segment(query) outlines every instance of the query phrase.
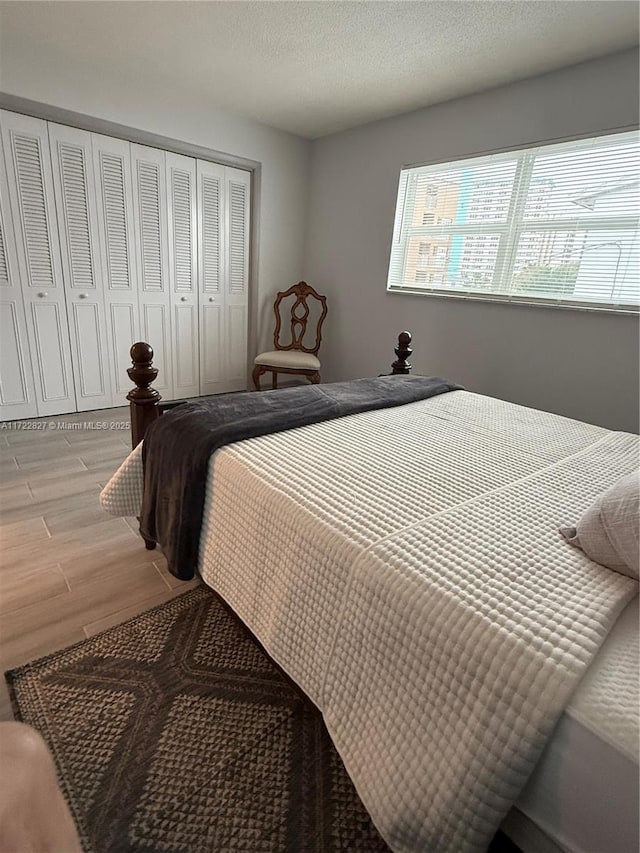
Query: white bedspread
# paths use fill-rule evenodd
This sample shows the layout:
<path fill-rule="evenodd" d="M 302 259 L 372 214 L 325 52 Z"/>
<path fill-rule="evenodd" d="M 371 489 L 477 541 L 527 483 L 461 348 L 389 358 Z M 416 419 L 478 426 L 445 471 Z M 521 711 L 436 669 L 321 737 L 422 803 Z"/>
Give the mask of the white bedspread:
<path fill-rule="evenodd" d="M 637 592 L 637 583 L 594 563 L 562 540 L 557 527 L 574 522 L 598 493 L 638 465 L 638 438 L 460 391 L 395 409 L 368 413 L 231 445 L 213 456 L 200 549 L 202 578 L 227 600 L 272 655 L 323 711 L 330 733 L 371 816 L 391 847 L 398 851 L 483 851 L 528 777 L 561 712 L 625 603 Z M 140 459 L 134 453 L 102 493 L 103 506 L 116 514 L 138 514 Z"/>

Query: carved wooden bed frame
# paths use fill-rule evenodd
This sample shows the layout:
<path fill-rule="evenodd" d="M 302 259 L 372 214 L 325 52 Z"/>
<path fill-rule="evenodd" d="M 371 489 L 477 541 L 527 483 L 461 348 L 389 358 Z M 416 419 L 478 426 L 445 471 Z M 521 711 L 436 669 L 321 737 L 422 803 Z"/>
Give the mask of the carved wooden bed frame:
<path fill-rule="evenodd" d="M 150 424 L 163 413 L 187 402 L 187 399 L 162 403 L 161 395 L 151 386 L 158 374 L 158 369 L 153 366 L 153 348 L 146 341 L 133 344 L 130 350 L 132 365 L 126 372 L 136 387 L 126 395 L 130 405 L 131 432 L 132 446 L 134 449 L 143 438 Z M 410 374 L 412 366 L 408 360 L 413 352 L 411 346 L 412 336 L 408 331 L 402 331 L 398 337 L 398 343 L 394 351 L 397 357 L 391 366 L 391 375 Z"/>
<path fill-rule="evenodd" d="M 158 369 L 153 366 L 153 348 L 147 342 L 137 342 L 129 349 L 133 365 L 126 371 L 135 386 L 127 395 L 130 406 L 132 448 L 136 447 L 144 437 L 147 429 L 163 413 L 189 401 L 180 400 L 163 403 L 160 393 L 151 386 L 158 374 Z M 412 337 L 408 331 L 402 331 L 398 337 L 398 343 L 394 351 L 397 357 L 391 366 L 391 375 L 405 375 L 410 373 L 412 366 L 408 360 L 412 353 L 411 343 Z M 147 550 L 154 550 L 157 543 L 143 536 L 141 532 Z"/>

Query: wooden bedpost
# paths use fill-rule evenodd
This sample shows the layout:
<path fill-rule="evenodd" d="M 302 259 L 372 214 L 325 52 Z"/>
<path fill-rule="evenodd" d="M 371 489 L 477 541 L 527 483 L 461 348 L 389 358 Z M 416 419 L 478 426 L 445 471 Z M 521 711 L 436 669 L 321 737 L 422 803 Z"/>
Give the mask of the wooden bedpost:
<path fill-rule="evenodd" d="M 136 447 L 144 437 L 147 428 L 161 413 L 159 407 L 161 396 L 156 390 L 150 387 L 151 383 L 157 378 L 158 370 L 152 365 L 153 355 L 153 349 L 147 342 L 138 342 L 132 345 L 130 352 L 133 365 L 127 371 L 129 377 L 136 387 L 130 391 L 127 397 L 130 403 L 130 411 L 132 448 Z M 156 542 L 145 537 L 140 531 L 147 550 L 153 550 L 156 546 Z"/>
<path fill-rule="evenodd" d="M 398 337 L 398 345 L 394 351 L 398 359 L 392 365 L 392 375 L 403 374 L 410 374 L 413 365 L 408 361 L 413 351 L 410 345 L 412 340 L 412 334 L 406 331 L 402 331 Z"/>
<path fill-rule="evenodd" d="M 136 342 L 130 349 L 133 366 L 126 371 L 136 387 L 127 394 L 130 406 L 132 448 L 135 448 L 143 438 L 148 427 L 160 414 L 159 403 L 161 399 L 159 392 L 149 386 L 157 378 L 158 370 L 152 365 L 153 355 L 153 349 L 147 342 Z"/>

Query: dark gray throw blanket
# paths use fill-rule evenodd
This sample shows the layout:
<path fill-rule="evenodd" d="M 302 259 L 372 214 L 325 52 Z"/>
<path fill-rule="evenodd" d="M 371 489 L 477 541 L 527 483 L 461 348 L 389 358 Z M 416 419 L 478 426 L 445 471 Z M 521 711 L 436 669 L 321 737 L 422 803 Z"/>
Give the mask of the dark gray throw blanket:
<path fill-rule="evenodd" d="M 231 394 L 206 398 L 179 406 L 152 423 L 145 436 L 143 447 L 144 481 L 143 505 L 140 525 L 143 536 L 160 543 L 172 574 L 183 580 L 191 579 L 198 564 L 199 539 L 204 505 L 209 459 L 213 452 L 226 444 L 258 436 L 287 430 L 365 411 L 399 406 L 462 388 L 439 378 L 398 375 L 261 392 Z"/>

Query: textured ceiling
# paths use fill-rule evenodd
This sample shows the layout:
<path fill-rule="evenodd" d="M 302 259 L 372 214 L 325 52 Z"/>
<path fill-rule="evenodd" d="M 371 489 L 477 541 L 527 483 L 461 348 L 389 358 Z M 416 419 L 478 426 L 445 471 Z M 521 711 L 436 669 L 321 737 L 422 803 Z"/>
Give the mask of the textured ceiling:
<path fill-rule="evenodd" d="M 399 0 L 395 2 L 332 0 L 229 2 L 85 2 L 1 2 L 0 82 L 10 92 L 13 60 L 36 52 L 46 56 L 53 73 L 63 71 L 65 80 L 81 74 L 85 85 L 111 86 L 114 97 L 125 79 L 134 88 L 137 79 L 187 87 L 207 106 L 232 111 L 302 136 L 313 138 L 631 47 L 638 42 L 638 3 L 607 0 L 515 0 L 511 2 L 480 0 Z"/>

